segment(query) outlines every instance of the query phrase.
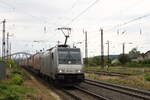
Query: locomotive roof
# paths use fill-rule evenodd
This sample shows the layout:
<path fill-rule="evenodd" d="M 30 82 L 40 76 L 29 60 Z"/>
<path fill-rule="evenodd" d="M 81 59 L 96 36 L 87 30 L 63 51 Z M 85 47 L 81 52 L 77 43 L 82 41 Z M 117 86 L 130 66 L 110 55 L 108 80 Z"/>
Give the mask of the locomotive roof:
<path fill-rule="evenodd" d="M 74 50 L 75 49 L 80 49 L 78 48 L 70 48 L 70 46 L 68 45 L 58 45 L 56 46 L 51 48 L 46 50 L 46 51 L 50 51 L 54 49 L 70 49 Z"/>

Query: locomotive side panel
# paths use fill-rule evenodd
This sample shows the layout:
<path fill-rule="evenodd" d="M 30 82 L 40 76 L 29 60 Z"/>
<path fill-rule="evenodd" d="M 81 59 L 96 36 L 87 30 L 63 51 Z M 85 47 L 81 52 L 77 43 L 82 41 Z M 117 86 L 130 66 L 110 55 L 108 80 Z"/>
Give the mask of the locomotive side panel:
<path fill-rule="evenodd" d="M 57 74 L 58 68 L 58 60 L 57 49 L 56 48 L 52 50 L 52 63 L 51 68 L 52 74 L 52 78 L 55 79 L 55 75 Z"/>
<path fill-rule="evenodd" d="M 50 52 L 48 51 L 44 53 L 41 57 L 41 68 L 40 72 L 45 75 L 50 76 L 50 66 L 49 68 L 50 64 L 50 61 L 51 63 L 50 58 Z"/>
<path fill-rule="evenodd" d="M 41 58 L 41 68 L 40 72 L 43 74 L 48 76 L 54 79 L 55 79 L 55 75 L 57 74 L 58 65 L 57 52 L 56 48 L 53 48 L 53 49 L 44 53 Z"/>
<path fill-rule="evenodd" d="M 50 78 L 55 79 L 55 76 L 57 72 L 58 66 L 57 62 L 58 62 L 57 58 L 57 54 L 56 50 L 57 52 L 56 48 L 51 49 L 53 50 L 48 51 L 45 53 L 44 54 L 41 60 L 42 61 L 41 72 L 45 75 L 49 76 Z"/>

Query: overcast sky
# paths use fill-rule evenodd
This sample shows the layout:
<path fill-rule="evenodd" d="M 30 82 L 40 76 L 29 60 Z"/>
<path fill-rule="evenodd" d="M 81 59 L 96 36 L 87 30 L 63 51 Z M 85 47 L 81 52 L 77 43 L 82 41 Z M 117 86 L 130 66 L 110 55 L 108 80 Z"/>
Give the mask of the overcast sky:
<path fill-rule="evenodd" d="M 101 50 L 100 49 L 100 28 L 104 28 L 104 46 L 105 54 L 107 54 L 107 46 L 106 41 L 109 40 L 110 42 L 110 54 L 118 54 L 122 53 L 122 43 L 125 43 L 125 52 L 128 53 L 132 48 L 136 47 L 142 52 L 147 52 L 150 48 L 150 33 L 149 35 L 150 29 L 150 17 L 148 14 L 150 14 L 150 0 L 0 0 L 0 22 L 5 18 L 7 22 L 6 23 L 6 31 L 15 35 L 10 38 L 12 45 L 12 52 L 16 52 L 23 51 L 32 53 L 43 48 L 47 49 L 56 45 L 58 40 L 64 43 L 64 35 L 56 28 L 63 27 L 72 27 L 72 32 L 69 39 L 68 44 L 72 45 L 77 42 L 82 42 L 82 44 L 76 44 L 76 46 L 81 48 L 84 56 L 84 38 L 83 29 L 87 30 L 88 36 L 88 50 L 89 56 L 100 55 Z M 148 16 L 125 25 L 121 26 L 119 25 L 139 17 L 143 16 L 148 15 Z M 2 23 L 0 26 L 1 27 L 0 31 L 2 31 Z M 40 41 L 39 43 L 32 41 Z M 2 38 L 2 35 L 0 35 L 0 38 Z M 0 41 L 0 44 L 2 44 L 2 41 Z"/>

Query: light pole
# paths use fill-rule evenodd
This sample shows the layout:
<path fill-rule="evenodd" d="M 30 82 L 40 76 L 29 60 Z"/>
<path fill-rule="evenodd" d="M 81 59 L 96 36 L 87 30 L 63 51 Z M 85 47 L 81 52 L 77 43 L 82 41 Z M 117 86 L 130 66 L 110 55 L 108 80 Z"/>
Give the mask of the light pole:
<path fill-rule="evenodd" d="M 123 55 L 125 55 L 125 44 L 134 44 L 131 42 L 126 42 L 128 43 L 123 42 L 122 47 L 123 51 Z"/>
<path fill-rule="evenodd" d="M 109 66 L 109 61 L 110 63 L 109 56 L 109 39 L 106 44 L 108 45 L 107 50 L 108 48 L 107 52 L 108 58 L 108 68 Z"/>
<path fill-rule="evenodd" d="M 101 63 L 103 69 L 104 67 L 104 52 L 103 39 L 103 29 L 102 28 L 100 29 L 101 35 Z"/>
<path fill-rule="evenodd" d="M 10 45 L 9 41 L 10 42 L 9 40 L 11 36 L 12 37 L 15 35 L 13 34 L 9 34 L 9 32 L 7 32 L 7 42 L 6 40 L 7 46 L 6 55 L 7 59 L 9 59 L 9 55 L 10 53 L 8 52 L 11 52 Z"/>
<path fill-rule="evenodd" d="M 85 62 L 87 65 L 88 67 L 88 48 L 87 35 L 87 30 L 86 32 L 83 28 L 83 34 L 85 34 Z"/>

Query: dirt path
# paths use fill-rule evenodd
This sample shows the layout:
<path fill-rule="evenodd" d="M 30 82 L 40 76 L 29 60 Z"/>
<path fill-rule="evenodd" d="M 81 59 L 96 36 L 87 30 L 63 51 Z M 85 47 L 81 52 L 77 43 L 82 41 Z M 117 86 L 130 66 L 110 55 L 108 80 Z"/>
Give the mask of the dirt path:
<path fill-rule="evenodd" d="M 35 91 L 31 94 L 27 94 L 27 95 L 24 100 L 61 100 L 59 96 L 55 93 L 54 93 L 52 89 L 50 89 L 50 86 L 46 86 L 49 84 L 43 84 L 42 80 L 38 79 L 33 75 L 29 72 L 23 69 L 23 71 L 26 78 L 27 76 L 27 80 L 24 82 L 24 86 L 29 87 L 27 88 L 31 88 Z"/>

